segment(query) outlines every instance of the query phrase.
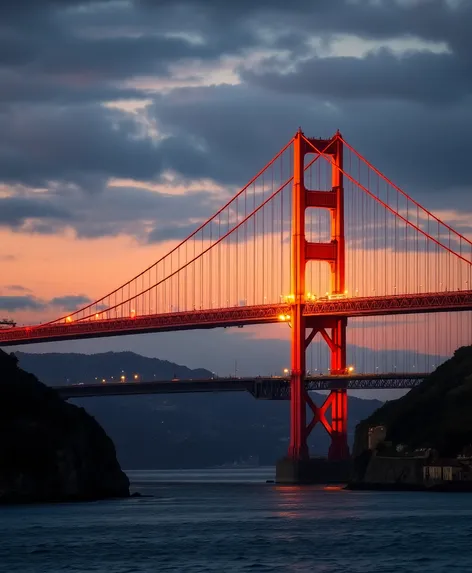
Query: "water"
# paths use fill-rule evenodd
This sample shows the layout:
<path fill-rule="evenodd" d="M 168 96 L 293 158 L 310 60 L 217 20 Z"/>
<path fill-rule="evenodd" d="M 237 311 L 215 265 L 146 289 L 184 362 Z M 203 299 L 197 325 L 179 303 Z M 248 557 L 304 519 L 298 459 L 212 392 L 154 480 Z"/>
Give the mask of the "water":
<path fill-rule="evenodd" d="M 229 573 L 256 572 L 331 573 L 468 572 L 472 570 L 472 494 L 398 493 L 354 492 L 312 487 L 280 487 L 263 483 L 274 476 L 272 468 L 261 469 L 166 472 L 128 472 L 136 490 L 156 497 L 81 504 L 44 505 L 0 508 L 0 572 L 42 573 L 72 572 L 129 573 L 148 572 Z"/>

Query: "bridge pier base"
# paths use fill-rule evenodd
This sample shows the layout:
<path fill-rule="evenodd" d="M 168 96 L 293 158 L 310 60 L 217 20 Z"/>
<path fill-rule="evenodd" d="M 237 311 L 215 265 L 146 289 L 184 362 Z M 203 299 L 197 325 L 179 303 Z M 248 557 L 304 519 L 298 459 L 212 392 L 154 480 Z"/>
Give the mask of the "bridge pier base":
<path fill-rule="evenodd" d="M 329 460 L 325 458 L 310 458 L 303 460 L 297 460 L 287 457 L 278 461 L 276 465 L 276 483 L 283 485 L 308 484 L 331 485 L 343 485 L 348 482 L 350 477 L 352 464 L 350 459 L 342 460 Z"/>

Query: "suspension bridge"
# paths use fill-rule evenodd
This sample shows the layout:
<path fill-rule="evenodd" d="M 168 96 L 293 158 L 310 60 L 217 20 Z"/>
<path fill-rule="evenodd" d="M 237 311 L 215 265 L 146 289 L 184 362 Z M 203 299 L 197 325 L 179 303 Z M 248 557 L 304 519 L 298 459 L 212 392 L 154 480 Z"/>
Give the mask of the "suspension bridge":
<path fill-rule="evenodd" d="M 146 270 L 103 297 L 71 313 L 44 324 L 0 329 L 0 346 L 158 332 L 278 323 L 290 327 L 291 363 L 289 380 L 272 382 L 290 401 L 290 443 L 287 459 L 297 463 L 309 459 L 307 439 L 316 424 L 321 424 L 331 436 L 330 460 L 345 460 L 349 455 L 347 436 L 347 390 L 353 387 L 330 380 L 324 382 L 329 393 L 323 405 L 317 406 L 310 397 L 306 361 L 317 336 L 319 361 L 328 359 L 331 378 L 347 376 L 350 362 L 368 374 L 372 351 L 388 353 L 392 349 L 403 349 L 405 355 L 413 356 L 415 372 L 426 372 L 457 347 L 472 341 L 471 241 L 422 206 L 378 170 L 350 145 L 339 132 L 329 139 L 308 138 L 300 129 L 270 162 L 210 218 Z M 96 392 L 104 394 L 141 392 L 118 387 L 105 390 L 63 388 L 64 398 Z M 256 393 L 256 378 L 236 382 L 218 382 Z M 415 385 L 422 375 L 412 376 L 409 388 Z M 403 376 L 408 377 L 409 366 L 405 363 Z M 384 364 L 385 372 L 392 372 L 391 365 Z M 327 346 L 322 352 L 319 340 Z M 207 381 L 207 388 L 216 381 Z"/>

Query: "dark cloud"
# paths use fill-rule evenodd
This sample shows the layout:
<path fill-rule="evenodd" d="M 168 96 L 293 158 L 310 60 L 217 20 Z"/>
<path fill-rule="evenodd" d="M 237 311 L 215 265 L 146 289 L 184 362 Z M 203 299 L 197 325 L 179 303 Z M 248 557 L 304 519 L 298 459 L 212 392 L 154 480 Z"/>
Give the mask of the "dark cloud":
<path fill-rule="evenodd" d="M 414 52 L 398 57 L 387 49 L 367 54 L 364 58 L 342 57 L 313 58 L 299 63 L 293 71 L 282 73 L 276 70 L 281 66 L 276 59 L 267 61 L 259 70 L 243 70 L 241 76 L 247 83 L 284 93 L 300 94 L 304 93 L 333 100 L 406 100 L 426 104 L 451 104 L 468 98 L 472 91 L 472 76 L 470 72 L 472 63 L 455 57 L 451 54 L 434 54 L 430 52 Z"/>
<path fill-rule="evenodd" d="M 278 32 L 292 28 L 297 30 L 299 35 L 304 34 L 327 36 L 341 34 L 350 34 L 369 39 L 383 39 L 414 37 L 429 41 L 450 43 L 454 48 L 466 53 L 466 46 L 470 46 L 471 39 L 469 31 L 472 17 L 472 4 L 467 0 L 452 2 L 448 0 L 364 0 L 360 1 L 344 0 L 332 0 L 328 2 L 313 2 L 309 0 L 301 0 L 291 3 L 280 0 L 263 0 L 256 2 L 250 0 L 228 3 L 217 0 L 167 0 L 157 3 L 152 0 L 138 0 L 136 4 L 157 15 L 160 8 L 172 6 L 175 11 L 204 14 L 207 20 L 217 29 L 224 30 L 240 23 L 251 23 L 255 27 L 271 31 L 275 36 Z"/>
<path fill-rule="evenodd" d="M 186 177 L 193 178 L 208 176 L 227 183 L 242 184 L 258 171 L 294 134 L 297 124 L 290 116 L 299 115 L 299 111 L 291 107 L 291 101 L 276 95 L 269 98 L 267 94 L 260 91 L 250 91 L 245 86 L 222 86 L 178 89 L 168 94 L 157 97 L 147 112 L 164 133 L 172 134 L 163 143 L 171 168 L 175 168 Z"/>
<path fill-rule="evenodd" d="M 7 290 L 21 292 L 31 292 L 30 289 L 23 286 L 14 284 L 15 285 L 8 285 L 5 287 Z"/>
<path fill-rule="evenodd" d="M 84 201 L 78 195 L 74 210 L 77 214 L 77 218 L 73 225 L 78 237 L 83 238 L 128 234 L 137 238 L 142 242 L 171 240 L 177 238 L 175 229 L 181 226 L 187 227 L 186 223 L 190 218 L 194 221 L 205 220 L 215 209 L 216 202 L 213 194 L 203 191 L 185 195 L 178 194 L 174 195 L 141 189 L 122 187 L 108 189 L 95 198 L 92 208 L 88 202 Z"/>
<path fill-rule="evenodd" d="M 34 0 L 22 0 L 21 3 L 10 2 L 9 0 L 0 0 L 0 14 L 2 18 L 6 20 L 16 18 L 23 18 L 34 17 L 38 13 L 39 13 L 56 8 L 70 8 L 80 6 L 89 6 L 95 4 L 99 4 L 108 2 L 112 4 L 117 0 L 42 0 L 41 4 L 39 4 Z"/>
<path fill-rule="evenodd" d="M 250 49 L 283 48 L 295 55 L 306 57 L 308 41 L 318 34 L 328 41 L 334 35 L 351 34 L 370 39 L 384 39 L 412 37 L 449 44 L 454 51 L 468 57 L 471 43 L 468 25 L 472 16 L 471 2 L 460 2 L 455 9 L 445 0 L 429 0 L 425 2 L 404 2 L 332 0 L 326 3 L 317 3 L 301 0 L 295 3 L 267 0 L 260 2 L 222 2 L 218 0 L 156 1 L 135 0 L 127 3 L 89 1 L 85 10 L 82 2 L 59 2 L 31 3 L 31 9 L 0 7 L 8 33 L 2 35 L 4 62 L 27 70 L 29 75 L 46 74 L 56 80 L 64 75 L 75 79 L 78 86 L 102 89 L 109 80 L 135 77 L 140 75 L 169 76 L 169 64 L 189 60 L 217 60 L 223 55 L 247 53 Z M 35 25 L 27 35 L 21 33 L 33 20 Z"/>
<path fill-rule="evenodd" d="M 217 61 L 224 55 L 237 53 L 260 44 L 256 34 L 244 27 L 222 31 L 209 27 L 207 17 L 182 13 L 178 8 L 161 6 L 158 11 L 144 9 L 136 3 L 128 3 L 108 1 L 31 3 L 29 8 L 13 9 L 5 5 L 0 7 L 3 27 L 0 42 L 0 58 L 2 89 L 0 100 L 15 105 L 23 102 L 48 101 L 55 103 L 81 101 L 104 101 L 142 97 L 146 94 L 125 88 L 117 82 L 144 76 L 168 78 L 172 75 L 172 64 L 186 62 L 191 69 L 192 61 Z"/>
<path fill-rule="evenodd" d="M 19 3 L 0 1 L 2 32 L 0 42 L 0 180 L 15 187 L 16 196 L 0 199 L 0 224 L 28 232 L 51 234 L 71 225 L 80 238 L 129 233 L 144 242 L 182 238 L 196 221 L 209 217 L 221 199 L 205 192 L 184 198 L 130 188 L 109 190 L 106 183 L 112 177 L 159 182 L 165 170 L 175 172 L 184 180 L 212 178 L 225 185 L 242 186 L 293 134 L 299 124 L 311 135 L 329 136 L 338 128 L 364 154 L 403 187 L 435 204 L 444 189 L 468 189 L 471 183 L 463 152 L 472 145 L 471 79 L 471 3 L 434 0 L 403 2 L 334 0 L 322 3 L 302 0 L 292 4 L 278 0 L 223 2 L 219 0 L 105 1 L 48 0 L 40 3 L 29 0 Z M 179 89 L 157 93 L 144 118 L 100 105 L 109 100 L 149 98 L 149 92 L 135 88 L 129 80 L 141 76 L 172 79 L 174 63 L 184 65 L 187 77 L 200 75 L 193 62 L 211 64 L 233 55 L 245 60 L 239 71 L 243 84 Z M 322 40 L 329 56 L 330 44 L 345 33 L 372 40 L 419 39 L 447 43 L 448 53 L 416 52 L 399 56 L 385 50 L 370 53 L 364 58 L 318 57 L 312 40 Z M 22 196 L 18 184 L 49 189 L 40 199 L 29 191 Z M 267 54 L 257 66 L 250 56 Z"/>
<path fill-rule="evenodd" d="M 334 0 L 328 3 L 314 3 L 303 0 L 294 4 L 278 1 L 228 3 L 208 0 L 181 2 L 144 2 L 137 0 L 128 3 L 108 1 L 70 2 L 63 1 L 34 3 L 28 0 L 28 7 L 15 8 L 4 4 L 0 9 L 5 28 L 0 45 L 0 62 L 7 66 L 2 72 L 2 99 L 16 103 L 37 97 L 39 101 L 103 101 L 108 99 L 135 97 L 133 89 L 123 90 L 120 97 L 116 81 L 144 75 L 167 77 L 171 76 L 170 64 L 199 60 L 216 61 L 224 55 L 247 54 L 249 50 L 271 48 L 288 50 L 293 61 L 296 55 L 306 57 L 308 42 L 316 34 L 328 37 L 335 34 L 350 33 L 369 38 L 395 38 L 410 35 L 430 40 L 448 42 L 463 54 L 469 55 L 470 45 L 467 22 L 472 10 L 465 1 L 454 11 L 445 1 L 433 0 L 428 2 L 426 19 L 424 3 L 369 2 L 355 3 L 345 0 Z"/>
<path fill-rule="evenodd" d="M 24 190 L 25 195 L 20 198 L 10 198 L 0 199 L 1 224 L 16 230 L 32 233 L 53 235 L 63 231 L 66 227 L 74 230 L 78 238 L 93 238 L 126 234 L 133 236 L 142 242 L 158 242 L 180 238 L 183 232 L 187 236 L 193 229 L 194 223 L 190 225 L 185 221 L 204 221 L 220 204 L 224 198 L 219 199 L 215 194 L 203 190 L 189 195 L 172 194 L 131 187 L 109 187 L 92 197 L 85 194 L 79 189 L 59 188 L 39 200 Z M 9 208 L 10 201 L 16 205 L 16 209 Z"/>
<path fill-rule="evenodd" d="M 155 242 L 157 243 L 169 240 L 183 240 L 195 231 L 197 225 L 193 224 L 180 224 L 176 222 L 171 226 L 164 222 L 160 224 L 157 224 L 155 228 L 148 233 L 148 241 L 151 243 Z"/>
<path fill-rule="evenodd" d="M 21 105 L 45 104 L 64 105 L 70 106 L 75 104 L 92 103 L 115 100 L 139 99 L 143 97 L 143 92 L 136 89 L 126 88 L 105 81 L 101 78 L 92 77 L 83 79 L 67 74 L 60 76 L 37 72 L 25 74 L 24 71 L 16 69 L 0 68 L 0 82 L 2 86 L 0 93 L 0 105 L 16 108 Z"/>
<path fill-rule="evenodd" d="M 50 305 L 67 310 L 73 311 L 93 301 L 90 298 L 84 295 L 65 295 L 67 296 L 57 297 L 54 298 L 50 301 Z"/>
<path fill-rule="evenodd" d="M 87 189 L 96 178 L 105 179 L 111 176 L 151 179 L 162 170 L 162 161 L 153 142 L 142 134 L 142 126 L 130 117 L 116 110 L 104 108 L 98 104 L 90 106 L 33 108 L 0 113 L 0 130 L 2 137 L 0 144 L 0 180 L 35 186 L 47 186 L 53 181 L 63 181 L 74 182 Z"/>
<path fill-rule="evenodd" d="M 42 300 L 37 298 L 32 295 L 8 295 L 6 296 L 0 296 L 0 310 L 12 311 L 25 310 L 41 311 L 49 307 L 54 307 L 72 311 L 82 306 L 91 302 L 90 298 L 84 295 L 66 295 L 54 298 L 51 300 Z"/>
<path fill-rule="evenodd" d="M 468 166 L 464 161 L 464 149 L 472 148 L 472 118 L 471 97 L 461 105 L 432 110 L 427 107 L 400 101 L 345 101 L 331 104 L 321 97 L 279 94 L 243 85 L 239 86 L 214 86 L 203 88 L 188 88 L 158 97 L 149 111 L 164 131 L 174 133 L 176 138 L 185 140 L 185 161 L 180 168 L 188 178 L 199 176 L 203 162 L 209 176 L 228 182 L 243 184 L 254 174 L 293 136 L 297 126 L 301 125 L 308 136 L 330 137 L 339 127 L 347 140 L 361 153 L 397 183 L 425 197 L 426 192 L 439 193 L 445 189 L 470 185 L 471 180 Z"/>
<path fill-rule="evenodd" d="M 45 306 L 43 302 L 30 295 L 20 295 L 16 296 L 0 296 L 0 310 L 14 311 L 21 310 L 41 310 L 45 308 Z"/>
<path fill-rule="evenodd" d="M 8 197 L 0 198 L 0 226 L 8 226 L 14 228 L 21 227 L 27 219 L 48 218 L 66 220 L 71 218 L 69 212 L 57 207 L 49 200 L 33 198 L 15 197 Z"/>
<path fill-rule="evenodd" d="M 72 76 L 77 75 L 78 80 L 82 78 L 85 83 L 95 78 L 116 80 L 143 75 L 168 76 L 169 72 L 168 64 L 183 59 L 203 59 L 216 56 L 214 47 L 193 45 L 184 39 L 160 37 L 120 37 L 101 39 L 86 39 L 79 38 L 64 41 L 60 52 L 52 49 L 44 54 L 37 64 L 32 66 L 35 71 L 51 74 L 66 74 Z"/>

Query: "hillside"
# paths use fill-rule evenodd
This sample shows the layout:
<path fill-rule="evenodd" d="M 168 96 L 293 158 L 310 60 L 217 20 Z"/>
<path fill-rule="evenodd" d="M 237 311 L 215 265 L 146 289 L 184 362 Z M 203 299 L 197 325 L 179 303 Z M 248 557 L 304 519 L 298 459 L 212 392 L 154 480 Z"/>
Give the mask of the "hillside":
<path fill-rule="evenodd" d="M 96 421 L 82 409 L 61 400 L 55 391 L 38 381 L 36 377 L 18 368 L 16 357 L 0 351 L 0 503 L 102 499 L 112 497 L 124 497 L 129 495 L 129 481 L 118 465 L 114 444 Z"/>
<path fill-rule="evenodd" d="M 210 371 L 203 369 L 196 369 L 192 370 L 184 366 L 154 358 L 148 358 L 132 352 L 110 352 L 98 354 L 55 353 L 39 354 L 30 354 L 17 351 L 15 354 L 25 370 L 32 372 L 51 386 L 70 384 L 82 382 L 91 383 L 104 379 L 111 380 L 112 376 L 117 381 L 123 373 L 130 379 L 134 374 L 138 374 L 142 380 L 168 380 L 174 377 L 183 378 L 208 378 L 213 375 Z"/>
<path fill-rule="evenodd" d="M 289 403 L 284 401 L 258 401 L 247 394 L 214 394 L 161 395 L 95 398 L 74 401 L 97 419 L 114 441 L 121 466 L 127 469 L 189 468 L 209 467 L 247 460 L 251 457 L 262 465 L 272 465 L 287 452 L 289 431 Z M 92 381 L 96 378 L 119 376 L 122 370 L 129 376 L 137 372 L 142 379 L 168 379 L 176 375 L 182 378 L 204 378 L 212 375 L 206 370 L 193 370 L 165 361 L 143 357 L 130 352 L 108 353 L 94 355 L 66 354 L 34 354 L 16 353 L 23 368 L 41 376 L 42 380 L 52 385 Z M 349 430 L 352 443 L 356 424 L 381 405 L 380 401 L 349 398 Z M 316 427 L 311 440 L 311 454 L 326 454 L 330 439 L 322 428 Z M 325 397 L 315 395 L 315 401 L 321 402 Z"/>
<path fill-rule="evenodd" d="M 472 345 L 458 349 L 451 358 L 444 363 L 417 387 L 398 400 L 386 403 L 360 424 L 356 430 L 355 454 L 361 454 L 366 447 L 369 426 L 384 425 L 388 428 L 386 440 L 398 444 L 405 444 L 411 448 L 430 447 L 436 448 L 441 456 L 454 456 L 461 451 L 463 447 L 472 443 Z"/>

